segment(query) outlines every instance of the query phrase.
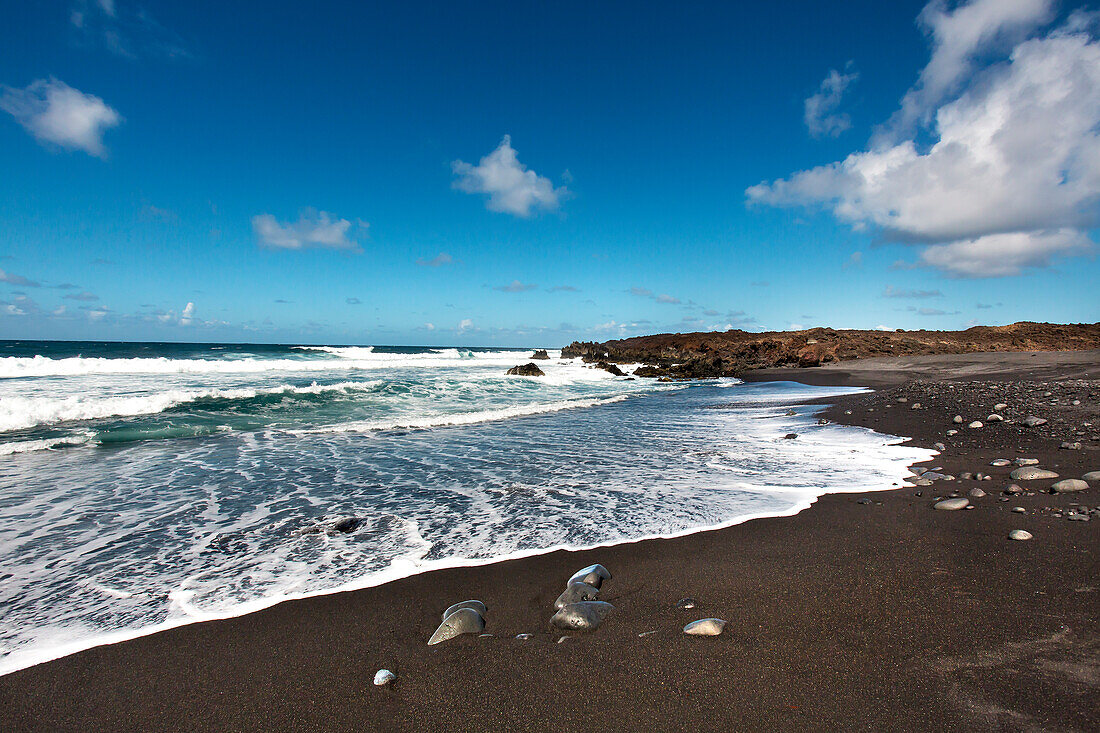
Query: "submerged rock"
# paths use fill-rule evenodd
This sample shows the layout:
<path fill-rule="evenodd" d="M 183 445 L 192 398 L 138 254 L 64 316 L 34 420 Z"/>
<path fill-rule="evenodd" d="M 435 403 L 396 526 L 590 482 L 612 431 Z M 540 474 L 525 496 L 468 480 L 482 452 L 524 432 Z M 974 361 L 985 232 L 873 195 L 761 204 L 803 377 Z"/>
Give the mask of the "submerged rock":
<path fill-rule="evenodd" d="M 550 358 L 545 348 L 540 350 L 536 350 L 529 358 L 536 360 L 547 360 Z"/>
<path fill-rule="evenodd" d="M 457 611 L 466 608 L 474 610 L 480 615 L 485 616 L 487 613 L 487 608 L 485 604 L 479 600 L 469 600 L 454 604 L 446 609 L 442 614 L 442 619 L 445 619 Z"/>
<path fill-rule="evenodd" d="M 557 610 L 569 604 L 585 601 L 595 601 L 599 600 L 600 590 L 586 583 L 580 582 L 572 582 L 567 588 L 554 602 L 554 608 Z"/>
<path fill-rule="evenodd" d="M 690 635 L 709 636 L 716 636 L 721 634 L 727 622 L 724 620 L 716 618 L 705 618 L 687 624 L 683 629 L 683 633 Z"/>
<path fill-rule="evenodd" d="M 944 511 L 951 511 L 965 509 L 969 504 L 969 500 L 961 497 L 942 500 L 933 505 L 933 509 Z"/>
<path fill-rule="evenodd" d="M 483 618 L 476 610 L 469 608 L 461 608 L 446 617 L 428 641 L 428 645 L 434 645 L 451 639 L 463 634 L 475 633 L 479 634 L 485 629 L 485 622 Z"/>
<path fill-rule="evenodd" d="M 608 580 L 613 577 L 608 570 L 603 566 L 599 564 L 593 564 L 576 572 L 567 582 L 567 587 L 572 584 L 578 582 L 585 583 L 597 589 L 601 589 L 603 580 Z"/>
<path fill-rule="evenodd" d="M 627 376 L 617 365 L 604 361 L 599 361 L 594 364 L 595 367 L 608 372 L 616 376 Z"/>
<path fill-rule="evenodd" d="M 350 516 L 340 518 L 334 521 L 331 527 L 331 531 L 347 534 L 355 531 L 361 525 L 363 520 L 358 517 Z"/>
<path fill-rule="evenodd" d="M 566 605 L 557 611 L 551 619 L 551 623 L 554 627 L 565 630 L 590 631 L 596 630 L 601 624 L 605 617 L 615 609 L 612 604 L 600 601 L 585 601 Z"/>
<path fill-rule="evenodd" d="M 537 365 L 532 362 L 530 362 L 524 365 L 519 365 L 507 370 L 506 375 L 521 376 L 545 376 L 545 374 Z"/>
<path fill-rule="evenodd" d="M 1057 478 L 1060 476 L 1055 472 L 1039 468 L 1035 466 L 1026 466 L 1014 470 L 1010 473 L 1010 477 L 1014 480 L 1027 480 L 1050 479 Z"/>

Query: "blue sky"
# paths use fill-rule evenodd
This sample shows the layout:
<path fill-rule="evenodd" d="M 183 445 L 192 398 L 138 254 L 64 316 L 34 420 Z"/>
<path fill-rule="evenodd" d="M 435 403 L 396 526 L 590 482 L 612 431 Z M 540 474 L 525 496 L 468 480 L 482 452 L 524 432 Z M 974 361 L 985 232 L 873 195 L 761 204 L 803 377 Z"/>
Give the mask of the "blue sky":
<path fill-rule="evenodd" d="M 0 35 L 0 337 L 549 346 L 662 331 L 833 327 L 952 328 L 1026 320 L 1091 322 L 1100 318 L 1095 247 L 1100 184 L 1100 55 L 1094 7 L 1050 0 L 974 0 L 970 2 L 798 2 L 693 4 L 687 8 L 655 3 L 336 3 L 139 3 L 126 0 L 49 0 L 8 5 Z"/>

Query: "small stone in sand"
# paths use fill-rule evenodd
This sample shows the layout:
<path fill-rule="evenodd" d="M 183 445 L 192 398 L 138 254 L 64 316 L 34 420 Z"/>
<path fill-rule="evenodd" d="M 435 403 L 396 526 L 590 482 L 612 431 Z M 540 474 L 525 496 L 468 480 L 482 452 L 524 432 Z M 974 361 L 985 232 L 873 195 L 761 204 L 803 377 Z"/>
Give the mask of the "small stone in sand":
<path fill-rule="evenodd" d="M 1060 445 L 1060 449 L 1067 450 L 1082 450 L 1082 443 L 1078 442 L 1062 442 Z"/>
<path fill-rule="evenodd" d="M 1018 529 L 1009 531 L 1008 538 L 1012 540 L 1023 541 L 1030 540 L 1034 537 L 1031 533 L 1025 530 Z"/>
<path fill-rule="evenodd" d="M 1100 471 L 1092 471 L 1085 474 L 1081 478 L 1087 482 L 1100 482 Z"/>
<path fill-rule="evenodd" d="M 964 418 L 960 415 L 957 415 L 952 418 L 953 423 L 957 424 L 961 424 L 964 422 Z"/>
<path fill-rule="evenodd" d="M 1011 465 L 1011 461 L 1007 459 L 996 459 L 991 461 L 990 465 L 996 467 L 1002 467 L 1006 466 Z"/>
<path fill-rule="evenodd" d="M 946 511 L 951 511 L 965 509 L 969 504 L 969 500 L 966 498 L 955 498 L 942 500 L 934 504 L 933 508 L 937 510 Z"/>
<path fill-rule="evenodd" d="M 912 404 L 911 409 L 916 410 L 920 410 L 922 406 L 920 402 Z"/>
<path fill-rule="evenodd" d="M 968 492 L 969 496 L 975 498 L 981 498 L 987 496 L 986 492 L 981 489 L 976 487 L 972 489 Z"/>
<path fill-rule="evenodd" d="M 513 638 L 520 640 L 528 640 L 532 638 L 534 634 L 526 633 L 520 633 Z"/>
<path fill-rule="evenodd" d="M 689 623 L 684 627 L 683 632 L 688 635 L 711 636 L 716 636 L 721 634 L 727 622 L 721 619 L 715 618 L 706 618 Z"/>
<path fill-rule="evenodd" d="M 899 403 L 905 404 L 908 401 L 906 397 L 899 397 L 895 400 Z"/>
<path fill-rule="evenodd" d="M 954 429 L 948 429 L 950 430 L 946 431 L 946 435 L 950 437 L 956 435 L 959 431 Z"/>
<path fill-rule="evenodd" d="M 1001 412 L 1007 409 L 1008 405 L 1004 403 L 999 403 L 993 406 L 994 412 Z"/>
<path fill-rule="evenodd" d="M 1029 480 L 1048 479 L 1059 478 L 1058 474 L 1055 472 L 1039 468 L 1035 466 L 1027 466 L 1015 469 L 1010 473 L 1010 477 L 1014 480 Z"/>
<path fill-rule="evenodd" d="M 1070 493 L 1088 490 L 1089 486 L 1085 481 L 1078 479 L 1063 479 L 1053 484 L 1050 488 L 1051 493 Z"/>
<path fill-rule="evenodd" d="M 387 669 L 379 669 L 374 677 L 373 684 L 377 686 L 384 686 L 393 682 L 397 677 L 395 673 Z"/>
<path fill-rule="evenodd" d="M 946 446 L 941 442 L 937 442 L 933 444 L 933 449 L 938 450 L 936 451 L 942 452 L 946 450 Z"/>
<path fill-rule="evenodd" d="M 597 589 L 601 589 L 603 580 L 609 580 L 613 577 L 608 570 L 600 564 L 593 564 L 577 572 L 568 580 L 567 587 L 572 584 L 578 582 L 583 582 Z"/>
<path fill-rule="evenodd" d="M 993 413 L 988 415 L 986 419 L 987 422 L 1000 422 L 1004 421 L 1004 417 L 997 413 Z"/>
<path fill-rule="evenodd" d="M 454 638 L 462 634 L 481 633 L 485 627 L 485 622 L 481 615 L 475 610 L 470 608 L 462 608 L 447 616 L 429 640 L 427 645 L 434 645 Z"/>
<path fill-rule="evenodd" d="M 557 611 L 551 619 L 551 624 L 558 628 L 568 630 L 591 631 L 596 630 L 601 624 L 605 617 L 614 610 L 614 606 L 608 603 L 599 601 L 586 601 L 567 605 Z"/>
<path fill-rule="evenodd" d="M 1036 427 L 1047 423 L 1047 419 L 1040 418 L 1035 416 L 1029 415 L 1022 420 L 1021 423 L 1027 427 Z"/>
<path fill-rule="evenodd" d="M 487 608 L 485 604 L 479 600 L 469 600 L 454 604 L 446 609 L 442 614 L 443 621 L 449 616 L 460 609 L 467 608 L 471 609 L 483 616 L 487 614 Z"/>
<path fill-rule="evenodd" d="M 1014 459 L 1013 463 L 1018 466 L 1033 466 L 1039 464 L 1039 460 L 1035 458 L 1021 458 L 1023 457 Z"/>
<path fill-rule="evenodd" d="M 1024 493 L 1024 489 L 1016 484 L 1011 484 L 1004 489 L 1004 493 L 1010 495 L 1018 495 Z"/>
<path fill-rule="evenodd" d="M 692 609 L 696 607 L 696 603 L 695 599 L 691 598 L 684 598 L 679 601 L 675 604 L 676 609 L 681 610 L 685 610 Z"/>
<path fill-rule="evenodd" d="M 1013 507 L 1011 511 L 1015 513 L 1026 513 L 1026 509 L 1025 508 L 1020 506 L 1015 506 L 1017 507 Z"/>
<path fill-rule="evenodd" d="M 982 428 L 984 424 L 980 421 L 973 421 L 968 424 L 968 428 L 975 429 Z"/>

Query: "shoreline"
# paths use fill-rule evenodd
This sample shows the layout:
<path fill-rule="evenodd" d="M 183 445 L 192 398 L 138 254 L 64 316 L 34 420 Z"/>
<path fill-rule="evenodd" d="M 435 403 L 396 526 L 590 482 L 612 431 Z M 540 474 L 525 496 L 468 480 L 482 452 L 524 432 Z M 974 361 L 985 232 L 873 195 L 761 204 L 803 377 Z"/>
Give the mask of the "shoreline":
<path fill-rule="evenodd" d="M 822 495 L 808 509 L 665 539 L 636 540 L 580 551 L 554 550 L 516 559 L 424 572 L 366 589 L 287 601 L 247 615 L 189 625 L 86 651 L 0 676 L 0 722 L 6 730 L 337 728 L 448 730 L 473 728 L 578 729 L 599 713 L 616 729 L 691 726 L 701 729 L 908 728 L 1026 729 L 1030 725 L 1086 729 L 1100 721 L 1094 677 L 1100 638 L 1096 616 L 1098 525 L 1043 515 L 1039 504 L 1097 503 L 1097 486 L 1078 496 L 1040 494 L 1000 503 L 1004 471 L 987 468 L 992 457 L 1035 454 L 1066 477 L 1100 469 L 1091 437 L 1085 450 L 1059 451 L 1047 433 L 1008 433 L 1006 428 L 964 434 L 934 461 L 946 471 L 990 470 L 995 482 L 955 481 L 950 489 L 993 488 L 970 512 L 930 512 L 931 487 Z M 962 407 L 921 372 L 927 366 L 970 379 L 967 365 L 933 356 L 930 361 L 897 369 L 877 392 L 826 398 L 830 421 L 911 437 L 913 447 L 943 439 L 945 415 Z M 614 573 L 603 596 L 618 608 L 604 628 L 560 643 L 546 625 L 553 599 L 574 569 L 599 561 Z M 991 381 L 1097 378 L 1099 358 L 1046 355 L 1035 369 L 1030 357 L 999 354 L 966 357 L 989 366 L 980 376 Z M 464 637 L 433 647 L 424 646 L 444 606 L 472 596 L 489 603 L 487 638 Z M 684 622 L 711 615 L 729 620 L 726 633 L 713 639 L 691 639 L 678 632 Z M 1007 543 L 1003 535 L 1022 520 L 1004 509 L 1014 503 L 1029 504 L 1027 520 L 1040 529 L 1031 543 Z M 851 362 L 844 369 L 782 370 L 784 380 L 859 378 Z M 925 396 L 926 411 L 901 410 L 890 404 L 897 389 Z M 369 679 L 380 666 L 399 673 L 394 687 L 372 688 Z M 672 606 L 685 595 L 698 599 L 698 608 L 687 613 Z M 1016 678 L 1021 668 L 1031 675 L 1022 689 Z M 774 379 L 777 369 L 745 380 Z M 515 633 L 534 633 L 528 642 L 511 638 Z"/>
<path fill-rule="evenodd" d="M 323 590 L 295 593 L 247 601 L 224 613 L 195 612 L 193 616 L 175 619 L 146 627 L 120 630 L 65 644 L 28 656 L 32 661 L 7 669 L 0 663 L 0 677 L 54 661 L 98 647 L 118 644 L 186 626 L 233 619 L 260 612 L 278 604 L 370 589 L 415 576 L 444 570 L 485 567 L 557 552 L 580 553 L 650 541 L 679 539 L 703 532 L 718 531 L 756 520 L 785 518 L 796 515 L 810 508 L 823 497 L 834 494 L 859 493 L 865 490 L 847 491 L 833 488 L 794 503 L 787 510 L 742 514 L 714 524 L 697 526 L 662 534 L 653 534 L 580 546 L 564 545 L 526 549 L 487 558 L 452 557 L 423 563 L 403 558 L 398 567 L 393 565 L 368 577 Z M 868 393 L 859 385 L 844 385 L 862 391 L 809 399 L 792 398 L 790 404 L 817 408 L 809 416 L 821 414 L 838 400 Z M 612 403 L 649 394 L 641 393 L 599 399 L 598 404 Z M 894 446 L 907 444 L 912 438 L 871 432 L 884 438 L 897 438 L 886 445 Z M 860 428 L 864 427 L 853 424 L 845 427 Z"/>

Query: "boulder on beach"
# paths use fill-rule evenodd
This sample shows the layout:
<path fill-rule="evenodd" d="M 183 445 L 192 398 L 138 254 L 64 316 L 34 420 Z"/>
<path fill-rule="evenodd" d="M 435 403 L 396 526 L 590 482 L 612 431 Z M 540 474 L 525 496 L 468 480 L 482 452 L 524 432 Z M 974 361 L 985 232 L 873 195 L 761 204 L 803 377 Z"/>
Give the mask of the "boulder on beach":
<path fill-rule="evenodd" d="M 1025 466 L 1013 470 L 1010 474 L 1010 478 L 1014 480 L 1033 480 L 1058 478 L 1060 476 L 1055 472 L 1039 468 L 1036 466 Z"/>
<path fill-rule="evenodd" d="M 545 374 L 537 365 L 532 362 L 523 365 L 519 365 L 507 370 L 506 375 L 519 376 L 545 376 Z"/>
<path fill-rule="evenodd" d="M 461 608 L 446 617 L 428 641 L 428 645 L 434 645 L 454 638 L 460 635 L 474 633 L 480 634 L 485 629 L 485 622 L 482 616 L 475 610 L 471 608 Z"/>
<path fill-rule="evenodd" d="M 683 633 L 690 635 L 707 636 L 716 636 L 721 634 L 727 622 L 724 620 L 716 618 L 705 618 L 687 624 L 683 629 Z"/>
<path fill-rule="evenodd" d="M 601 625 L 604 618 L 614 610 L 612 604 L 600 601 L 585 601 L 566 605 L 557 611 L 551 618 L 551 625 L 562 630 L 591 631 L 595 630 Z"/>
<path fill-rule="evenodd" d="M 487 615 L 487 607 L 481 600 L 469 600 L 454 604 L 447 608 L 442 614 L 442 619 L 445 619 L 457 611 L 466 608 L 471 609 L 483 616 Z"/>
<path fill-rule="evenodd" d="M 545 348 L 540 350 L 536 350 L 530 357 L 531 359 L 536 360 L 547 360 L 550 358 Z"/>
<path fill-rule="evenodd" d="M 965 509 L 969 504 L 969 500 L 965 498 L 960 497 L 956 498 L 947 499 L 936 502 L 933 506 L 934 509 L 944 511 L 952 511 Z"/>
<path fill-rule="evenodd" d="M 608 570 L 603 566 L 599 564 L 593 564 L 576 572 L 567 582 L 567 587 L 578 582 L 585 583 L 597 589 L 601 589 L 603 580 L 609 580 L 613 577 Z"/>
<path fill-rule="evenodd" d="M 584 601 L 594 601 L 599 600 L 600 590 L 586 583 L 580 582 L 575 582 L 569 584 L 566 590 L 558 597 L 554 603 L 554 608 L 558 610 L 567 605 Z"/>
<path fill-rule="evenodd" d="M 1070 493 L 1074 492 L 1085 491 L 1089 489 L 1089 485 L 1085 481 L 1078 479 L 1063 479 L 1053 484 L 1050 488 L 1051 493 Z"/>

